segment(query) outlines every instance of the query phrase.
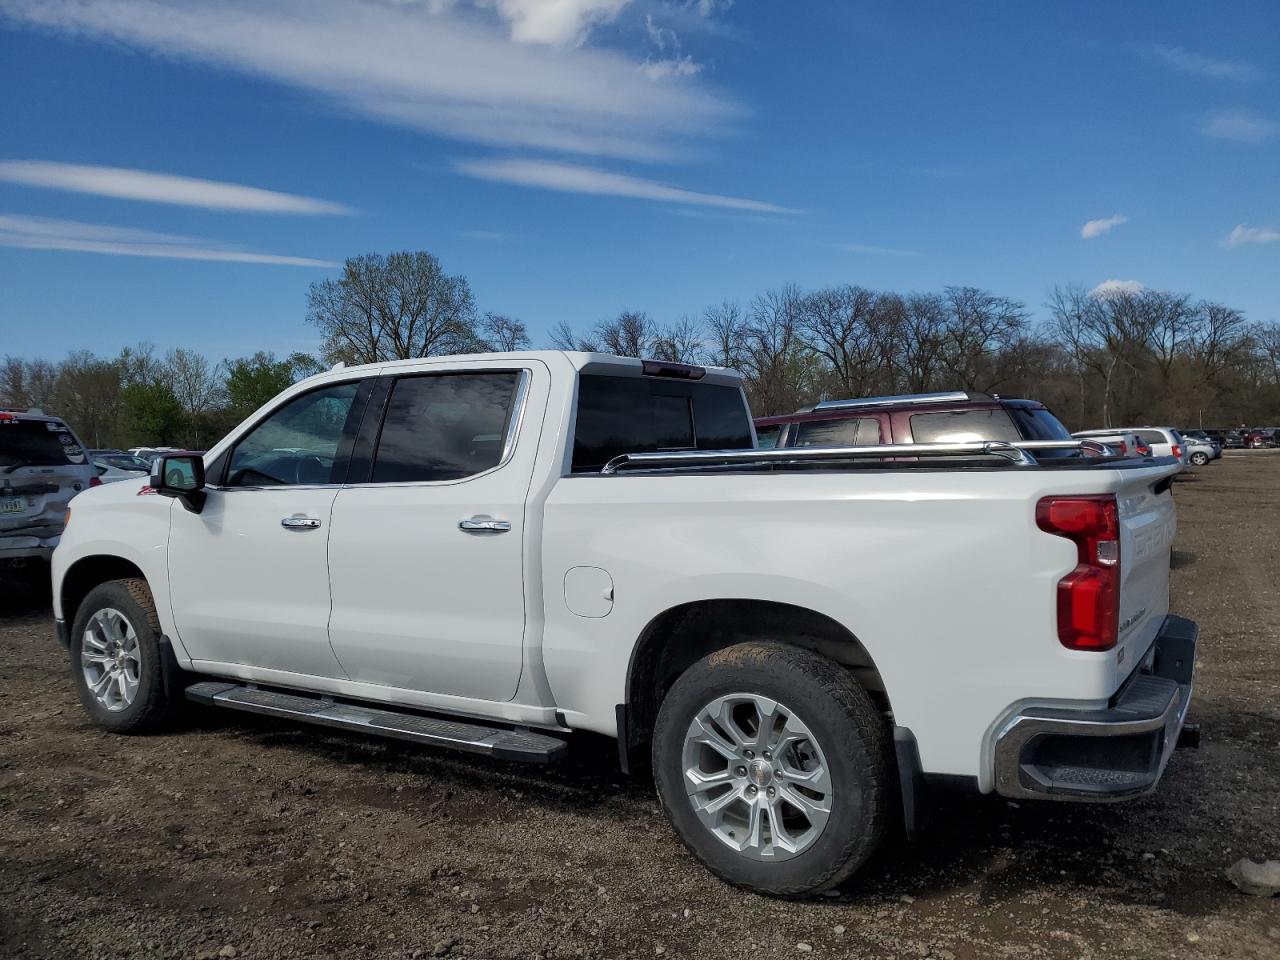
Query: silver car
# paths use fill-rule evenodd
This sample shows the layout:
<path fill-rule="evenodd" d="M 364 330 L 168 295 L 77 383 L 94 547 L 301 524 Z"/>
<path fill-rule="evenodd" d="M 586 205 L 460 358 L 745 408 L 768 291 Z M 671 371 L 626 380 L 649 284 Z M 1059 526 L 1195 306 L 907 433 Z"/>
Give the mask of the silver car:
<path fill-rule="evenodd" d="M 68 503 L 79 492 L 100 482 L 83 445 L 70 428 L 60 419 L 37 411 L 0 409 L 0 564 L 20 564 L 32 559 L 49 560 L 63 530 Z"/>

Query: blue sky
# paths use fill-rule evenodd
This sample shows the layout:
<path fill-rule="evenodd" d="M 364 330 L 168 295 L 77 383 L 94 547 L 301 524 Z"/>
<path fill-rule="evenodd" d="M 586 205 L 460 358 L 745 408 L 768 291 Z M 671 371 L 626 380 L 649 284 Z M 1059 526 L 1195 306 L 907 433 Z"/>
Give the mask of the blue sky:
<path fill-rule="evenodd" d="M 1133 282 L 1227 302 L 1261 323 L 1280 320 L 1280 9 L 1276 3 L 776 3 L 712 0 L 82 0 L 0 0 L 0 352 L 57 358 L 78 347 L 109 353 L 137 341 L 196 348 L 214 357 L 315 348 L 304 319 L 306 288 L 351 254 L 425 248 L 470 280 L 480 307 L 524 319 L 538 344 L 561 319 L 583 328 L 622 309 L 646 310 L 662 323 L 788 281 L 807 287 L 846 282 L 904 291 L 971 283 L 1024 301 L 1039 314 L 1052 283 Z"/>

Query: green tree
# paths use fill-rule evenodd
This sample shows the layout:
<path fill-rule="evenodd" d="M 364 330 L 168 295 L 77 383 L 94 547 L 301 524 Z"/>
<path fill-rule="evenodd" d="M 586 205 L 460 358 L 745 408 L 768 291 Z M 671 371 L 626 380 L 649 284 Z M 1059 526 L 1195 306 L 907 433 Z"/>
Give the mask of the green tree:
<path fill-rule="evenodd" d="M 122 403 L 125 425 L 129 435 L 143 445 L 171 445 L 184 432 L 187 425 L 187 414 L 171 388 L 165 384 L 153 381 L 148 383 L 138 382 L 125 387 L 122 392 Z"/>
<path fill-rule="evenodd" d="M 229 405 L 239 417 L 247 416 L 292 384 L 298 379 L 298 366 L 293 357 L 281 360 L 272 353 L 260 351 L 251 356 L 228 361 L 227 366 L 226 394 Z"/>

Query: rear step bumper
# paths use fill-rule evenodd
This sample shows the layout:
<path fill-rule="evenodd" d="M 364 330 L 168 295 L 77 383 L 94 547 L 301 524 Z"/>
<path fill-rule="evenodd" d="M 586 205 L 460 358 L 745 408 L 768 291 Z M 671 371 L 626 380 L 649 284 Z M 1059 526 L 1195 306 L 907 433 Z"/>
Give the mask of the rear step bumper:
<path fill-rule="evenodd" d="M 498 759 L 545 763 L 558 759 L 568 749 L 567 741 L 550 735 L 528 730 L 489 726 L 477 722 L 439 718 L 336 701 L 332 698 L 283 692 L 223 681 L 202 681 L 185 688 L 185 696 L 194 702 L 331 727 L 354 732 L 377 735 L 490 756 Z"/>
<path fill-rule="evenodd" d="M 1126 799 L 1152 792 L 1180 738 L 1190 702 L 1198 628 L 1193 621 L 1168 615 L 1157 636 L 1151 668 L 1134 674 L 1104 709 L 1029 708 L 1011 717 L 998 733 L 995 751 L 996 791 L 1005 797 L 1104 801 Z"/>

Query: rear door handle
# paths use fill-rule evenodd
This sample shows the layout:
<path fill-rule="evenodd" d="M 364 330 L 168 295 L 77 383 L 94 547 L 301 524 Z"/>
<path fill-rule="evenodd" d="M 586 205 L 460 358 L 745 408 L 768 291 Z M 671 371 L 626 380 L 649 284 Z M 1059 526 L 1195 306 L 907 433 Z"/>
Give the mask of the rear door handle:
<path fill-rule="evenodd" d="M 316 518 L 295 515 L 293 516 L 287 516 L 281 519 L 281 526 L 287 529 L 294 530 L 294 529 L 303 530 L 319 528 L 321 525 L 321 520 Z"/>
<path fill-rule="evenodd" d="M 461 530 L 468 532 L 493 532 L 498 533 L 510 531 L 512 527 L 511 521 L 495 519 L 488 517 L 477 516 L 462 520 L 457 524 Z"/>

